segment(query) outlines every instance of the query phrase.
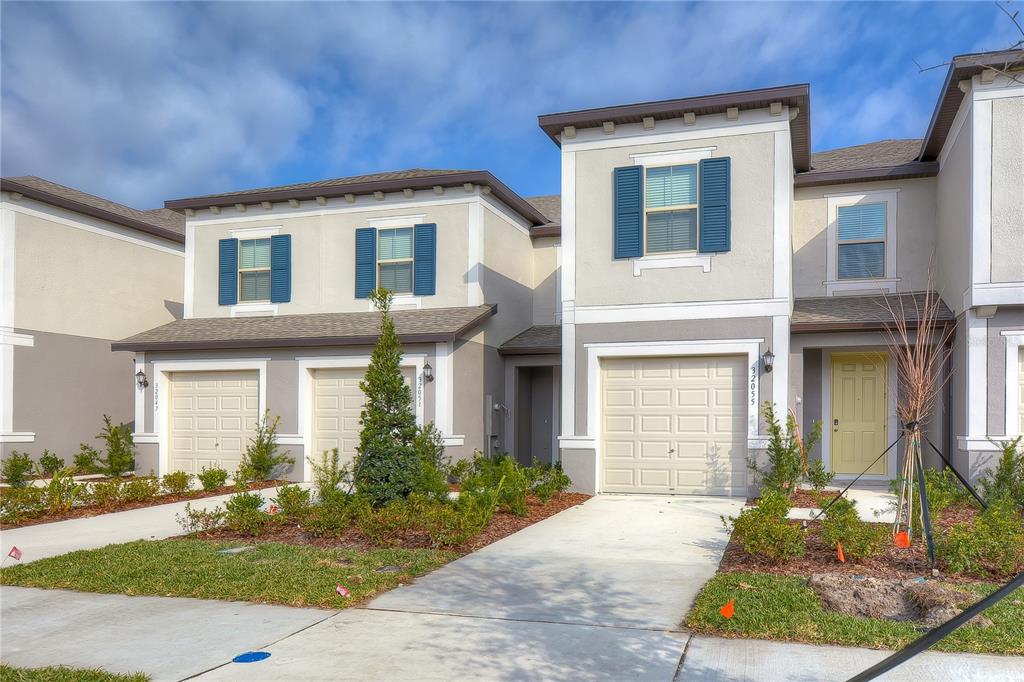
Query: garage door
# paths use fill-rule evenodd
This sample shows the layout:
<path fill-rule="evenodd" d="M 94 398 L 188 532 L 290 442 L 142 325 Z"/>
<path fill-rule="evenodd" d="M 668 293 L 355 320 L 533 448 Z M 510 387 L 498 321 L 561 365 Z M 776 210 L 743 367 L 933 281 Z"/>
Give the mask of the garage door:
<path fill-rule="evenodd" d="M 354 458 L 359 439 L 361 427 L 359 422 L 365 397 L 359 386 L 365 375 L 365 368 L 350 368 L 314 369 L 313 380 L 313 452 L 317 455 L 337 447 L 345 463 Z M 403 368 L 403 374 L 407 384 L 411 386 L 414 372 L 413 368 Z"/>
<path fill-rule="evenodd" d="M 681 494 L 746 494 L 746 449 L 745 358 L 741 356 L 716 357 L 616 358 L 602 361 L 602 423 L 602 489 L 607 492 Z"/>
<path fill-rule="evenodd" d="M 170 470 L 197 473 L 204 467 L 221 467 L 232 473 L 236 470 L 249 439 L 253 436 L 259 415 L 259 391 L 258 372 L 253 371 L 174 372 L 170 378 L 171 398 L 171 415 Z"/>

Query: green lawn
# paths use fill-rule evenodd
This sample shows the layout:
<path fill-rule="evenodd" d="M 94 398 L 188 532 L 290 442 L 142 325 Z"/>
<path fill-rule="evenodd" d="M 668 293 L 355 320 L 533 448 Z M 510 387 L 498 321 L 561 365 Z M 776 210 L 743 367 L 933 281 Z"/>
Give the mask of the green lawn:
<path fill-rule="evenodd" d="M 303 606 L 342 608 L 411 580 L 454 559 L 455 553 L 425 549 L 384 549 L 365 551 L 326 549 L 275 543 L 256 544 L 254 548 L 237 554 L 217 554 L 219 550 L 244 544 L 183 539 L 179 540 L 139 541 L 85 551 L 79 551 L 26 564 L 0 569 L 0 584 L 94 592 L 236 600 Z M 352 594 L 347 600 L 336 593 L 335 588 L 340 583 Z"/>
<path fill-rule="evenodd" d="M 0 664 L 0 682 L 145 682 L 151 678 L 141 673 L 126 675 L 109 673 L 99 669 L 74 669 L 61 666 L 31 669 L 16 668 Z"/>
<path fill-rule="evenodd" d="M 721 636 L 795 641 L 876 648 L 897 649 L 923 634 L 911 623 L 846 616 L 824 609 L 804 578 L 755 573 L 720 573 L 704 586 L 687 618 L 686 625 L 694 631 Z M 936 646 L 935 650 L 1024 655 L 1024 590 L 1010 595 L 983 614 L 994 622 L 989 628 L 965 624 Z M 730 600 L 735 599 L 735 616 L 729 621 L 719 614 L 719 609 Z M 980 598 L 998 587 L 993 585 L 963 585 L 964 589 L 976 592 Z M 743 589 L 741 582 L 751 587 Z"/>

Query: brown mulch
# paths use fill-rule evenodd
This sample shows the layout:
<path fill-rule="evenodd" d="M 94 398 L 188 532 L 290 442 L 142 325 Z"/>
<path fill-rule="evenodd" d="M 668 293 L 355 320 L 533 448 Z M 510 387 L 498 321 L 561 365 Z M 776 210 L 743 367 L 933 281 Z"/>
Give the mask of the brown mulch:
<path fill-rule="evenodd" d="M 242 541 L 252 543 L 274 542 L 328 548 L 352 549 L 356 550 L 379 549 L 380 545 L 371 541 L 354 524 L 337 537 L 318 537 L 307 532 L 299 525 L 287 521 L 272 524 L 258 537 L 241 534 L 227 528 L 219 528 L 213 531 L 196 534 L 196 537 L 221 541 Z M 544 504 L 532 496 L 527 499 L 528 516 L 520 517 L 505 511 L 496 511 L 484 531 L 464 545 L 444 548 L 460 554 L 466 554 L 497 541 L 526 527 L 586 501 L 591 496 L 579 493 L 558 493 Z M 389 546 L 406 549 L 432 548 L 428 534 L 417 531 L 406 531 L 392 538 Z"/>
<path fill-rule="evenodd" d="M 49 513 L 16 523 L 0 523 L 0 530 L 7 530 L 16 528 L 79 518 L 87 518 L 115 512 L 125 511 L 177 502 L 194 500 L 234 493 L 236 489 L 236 485 L 227 485 L 209 490 L 198 490 L 183 494 L 171 494 L 161 495 L 151 500 L 136 502 L 128 502 L 110 507 L 91 505 L 76 507 L 67 512 L 53 514 Z M 248 490 L 259 490 L 284 485 L 291 482 L 282 480 L 271 480 L 248 484 Z M 88 483 L 100 482 L 113 479 L 89 479 Z"/>
<path fill-rule="evenodd" d="M 783 576 L 808 577 L 816 573 L 827 573 L 897 579 L 905 579 L 931 575 L 925 541 L 916 534 L 911 547 L 906 549 L 898 548 L 890 542 L 879 556 L 854 561 L 848 557 L 845 563 L 838 561 L 836 551 L 822 540 L 820 522 L 807 522 L 805 538 L 806 551 L 804 555 L 777 564 L 748 554 L 739 543 L 731 539 L 725 551 L 720 567 L 720 572 L 760 572 Z M 978 512 L 976 508 L 959 506 L 944 510 L 935 521 L 936 531 L 973 518 Z M 964 581 L 984 581 L 982 577 L 957 576 Z M 888 528 L 890 524 L 873 524 Z M 793 521 L 794 525 L 801 525 L 800 521 Z"/>
<path fill-rule="evenodd" d="M 821 508 L 835 497 L 838 491 L 830 491 L 826 490 L 818 491 L 811 489 L 800 488 L 789 495 L 789 500 L 792 507 L 797 508 Z M 745 502 L 745 506 L 757 506 L 759 498 L 755 497 L 748 497 Z"/>

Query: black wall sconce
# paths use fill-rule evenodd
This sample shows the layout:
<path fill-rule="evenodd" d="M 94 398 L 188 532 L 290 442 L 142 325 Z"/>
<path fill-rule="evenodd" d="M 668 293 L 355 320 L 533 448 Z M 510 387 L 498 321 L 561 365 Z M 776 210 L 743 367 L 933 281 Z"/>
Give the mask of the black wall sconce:
<path fill-rule="evenodd" d="M 136 382 L 139 389 L 145 389 L 149 384 L 147 377 L 144 371 L 140 369 L 135 375 Z"/>
<path fill-rule="evenodd" d="M 770 348 L 764 352 L 762 356 L 762 360 L 765 372 L 767 373 L 771 373 L 773 369 L 774 359 L 774 355 Z"/>
<path fill-rule="evenodd" d="M 423 377 L 426 382 L 432 382 L 434 379 L 432 366 L 428 363 L 425 363 L 423 367 Z"/>

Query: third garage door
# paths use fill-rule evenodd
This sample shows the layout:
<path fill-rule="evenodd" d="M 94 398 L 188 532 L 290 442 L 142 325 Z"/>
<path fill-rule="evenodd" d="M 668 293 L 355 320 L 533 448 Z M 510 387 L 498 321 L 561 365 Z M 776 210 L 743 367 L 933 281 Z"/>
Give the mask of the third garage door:
<path fill-rule="evenodd" d="M 746 430 L 747 417 L 745 395 L 746 358 L 742 356 L 687 356 L 646 358 L 610 358 L 602 361 L 601 415 L 602 436 L 601 451 L 602 491 L 609 492 L 684 494 L 746 494 Z"/>

